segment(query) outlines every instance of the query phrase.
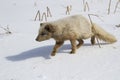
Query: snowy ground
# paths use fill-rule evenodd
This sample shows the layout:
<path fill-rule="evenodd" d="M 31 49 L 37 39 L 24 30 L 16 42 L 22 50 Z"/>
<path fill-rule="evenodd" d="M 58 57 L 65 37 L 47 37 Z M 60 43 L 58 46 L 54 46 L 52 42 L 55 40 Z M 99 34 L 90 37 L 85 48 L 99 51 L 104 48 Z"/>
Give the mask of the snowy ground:
<path fill-rule="evenodd" d="M 90 11 L 86 12 L 83 12 L 83 7 L 82 0 L 54 0 L 52 3 L 51 0 L 2 0 L 0 3 L 0 26 L 4 27 L 7 26 L 9 27 L 12 33 L 13 34 L 7 35 L 3 34 L 4 30 L 0 29 L 0 34 L 3 33 L 0 36 L 0 80 L 120 80 L 120 29 L 115 26 L 116 25 L 120 24 L 120 10 L 119 8 L 115 14 L 114 15 L 114 10 L 117 0 L 112 0 L 111 12 L 108 16 L 107 14 L 108 4 L 109 0 L 89 0 L 88 2 L 90 7 Z M 90 40 L 85 40 L 85 44 L 79 49 L 78 49 L 76 54 L 71 55 L 69 54 L 71 46 L 69 41 L 66 41 L 65 43 L 58 52 L 55 57 L 51 57 L 50 54 L 54 45 L 55 41 L 52 39 L 45 41 L 44 41 L 40 43 L 35 41 L 39 27 L 40 21 L 34 21 L 35 16 L 38 10 L 42 12 L 46 12 L 46 6 L 48 6 L 49 7 L 51 11 L 53 16 L 52 18 L 48 18 L 48 21 L 55 20 L 62 17 L 66 16 L 65 13 L 66 8 L 64 8 L 68 5 L 72 5 L 72 10 L 71 15 L 76 14 L 81 14 L 87 17 L 88 12 L 89 13 L 91 14 L 95 14 L 99 15 L 102 20 L 102 21 L 96 17 L 92 17 L 92 20 L 100 25 L 106 30 L 112 34 L 116 37 L 118 41 L 116 43 L 112 44 L 107 44 L 104 42 L 100 41 L 102 49 L 97 44 L 93 47 L 90 43 Z"/>

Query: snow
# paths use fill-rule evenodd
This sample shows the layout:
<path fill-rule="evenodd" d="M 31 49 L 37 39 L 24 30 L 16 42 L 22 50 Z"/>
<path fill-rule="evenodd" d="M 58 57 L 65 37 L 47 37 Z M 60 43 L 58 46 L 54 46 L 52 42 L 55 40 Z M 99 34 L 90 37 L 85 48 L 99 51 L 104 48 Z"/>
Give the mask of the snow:
<path fill-rule="evenodd" d="M 113 0 L 112 3 L 111 8 L 111 12 L 109 15 L 107 14 L 108 4 L 109 0 L 89 0 L 88 2 L 90 7 L 90 11 L 84 12 L 83 11 L 83 6 L 82 1 L 84 0 L 53 0 L 55 1 L 47 0 L 24 0 L 26 1 L 20 0 L 2 0 L 0 3 L 0 26 L 4 27 L 8 26 L 13 34 L 3 34 L 4 32 L 5 31 L 0 28 L 0 80 L 120 80 L 120 75 L 119 77 L 120 71 L 120 38 L 119 33 L 120 35 L 120 29 L 115 26 L 116 25 L 120 24 L 120 10 L 119 8 L 115 14 L 113 13 L 114 11 L 115 5 L 118 0 Z M 69 54 L 70 50 L 71 50 L 71 46 L 69 41 L 66 41 L 65 43 L 54 57 L 51 57 L 50 54 L 55 43 L 56 42 L 52 39 L 41 42 L 36 42 L 35 39 L 37 35 L 39 27 L 40 21 L 34 21 L 35 15 L 39 9 L 42 13 L 46 11 L 46 7 L 47 5 L 50 9 L 52 13 L 53 17 L 49 18 L 48 17 L 48 21 L 55 20 L 67 16 L 65 13 L 66 8 L 64 8 L 68 5 L 72 5 L 72 10 L 71 15 L 77 14 L 81 14 L 87 17 L 88 18 L 87 14 L 97 14 L 102 19 L 101 21 L 98 17 L 92 16 L 92 20 L 98 24 L 116 37 L 118 41 L 116 43 L 112 44 L 108 44 L 104 42 L 100 41 L 101 45 L 101 48 L 99 48 L 98 44 L 97 44 L 93 46 L 90 44 L 90 39 L 85 40 L 85 42 L 83 46 L 77 50 L 76 54 Z"/>

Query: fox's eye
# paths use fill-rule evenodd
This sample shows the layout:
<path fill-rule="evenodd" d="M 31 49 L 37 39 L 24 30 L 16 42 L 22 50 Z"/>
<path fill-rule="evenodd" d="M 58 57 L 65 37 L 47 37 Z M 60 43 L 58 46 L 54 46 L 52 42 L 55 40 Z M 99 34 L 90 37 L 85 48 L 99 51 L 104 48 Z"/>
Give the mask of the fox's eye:
<path fill-rule="evenodd" d="M 41 33 L 42 34 L 39 34 L 43 36 L 47 34 L 45 33 Z"/>

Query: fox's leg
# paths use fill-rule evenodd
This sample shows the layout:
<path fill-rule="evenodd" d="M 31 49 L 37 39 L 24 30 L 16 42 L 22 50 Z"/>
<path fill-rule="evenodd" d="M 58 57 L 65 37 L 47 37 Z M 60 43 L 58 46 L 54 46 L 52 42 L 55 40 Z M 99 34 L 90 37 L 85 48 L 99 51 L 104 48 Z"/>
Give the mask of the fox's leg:
<path fill-rule="evenodd" d="M 61 45 L 63 45 L 64 41 L 56 41 L 56 43 L 51 54 L 51 56 L 55 56 L 56 52 L 57 52 Z"/>
<path fill-rule="evenodd" d="M 71 39 L 70 41 L 72 46 L 72 51 L 70 53 L 72 54 L 76 52 L 76 48 L 77 48 L 76 44 L 76 40 L 75 39 Z"/>
<path fill-rule="evenodd" d="M 91 39 L 91 43 L 93 46 L 96 42 L 95 41 L 95 36 L 92 36 Z"/>
<path fill-rule="evenodd" d="M 77 48 L 79 48 L 83 45 L 84 41 L 82 39 L 78 39 L 78 43 L 79 42 L 77 46 Z"/>

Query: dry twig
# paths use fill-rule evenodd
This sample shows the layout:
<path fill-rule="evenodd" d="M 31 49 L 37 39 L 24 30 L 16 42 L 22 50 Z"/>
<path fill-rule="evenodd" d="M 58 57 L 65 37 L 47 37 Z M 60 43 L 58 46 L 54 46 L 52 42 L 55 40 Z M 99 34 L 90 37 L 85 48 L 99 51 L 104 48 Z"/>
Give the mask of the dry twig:
<path fill-rule="evenodd" d="M 109 0 L 108 12 L 108 16 L 110 14 L 111 6 L 111 0 Z"/>
<path fill-rule="evenodd" d="M 38 10 L 34 20 L 35 22 L 38 16 L 39 22 L 40 20 L 41 16 L 40 18 L 41 14 L 40 16 L 40 11 Z"/>
<path fill-rule="evenodd" d="M 42 14 L 42 18 L 41 20 L 42 22 L 44 17 L 46 22 L 47 20 L 47 16 L 45 12 Z"/>
<path fill-rule="evenodd" d="M 87 1 L 83 0 L 84 10 L 85 13 L 88 8 L 88 12 L 90 9 Z"/>
<path fill-rule="evenodd" d="M 94 31 L 96 31 L 94 27 L 93 23 L 90 16 L 93 15 L 94 16 L 98 16 L 93 14 L 88 14 L 89 19 L 92 26 L 92 29 L 94 29 Z M 100 49 L 101 47 L 101 46 L 97 37 L 96 37 L 99 47 Z M 96 33 L 97 32 L 95 32 L 95 33 Z"/>
<path fill-rule="evenodd" d="M 47 5 L 46 9 L 47 7 L 47 17 L 52 17 L 52 15 L 49 7 Z"/>
<path fill-rule="evenodd" d="M 1 28 L 5 31 L 6 31 L 6 34 L 11 34 L 12 33 L 9 28 L 7 24 L 7 27 L 5 28 L 1 26 L 0 27 Z"/>
<path fill-rule="evenodd" d="M 66 7 L 66 15 L 70 15 L 70 13 L 72 9 L 72 5 L 70 5 Z"/>
<path fill-rule="evenodd" d="M 119 2 L 117 2 L 115 7 L 114 14 L 116 13 L 118 6 L 120 2 L 120 0 L 117 1 Z"/>

